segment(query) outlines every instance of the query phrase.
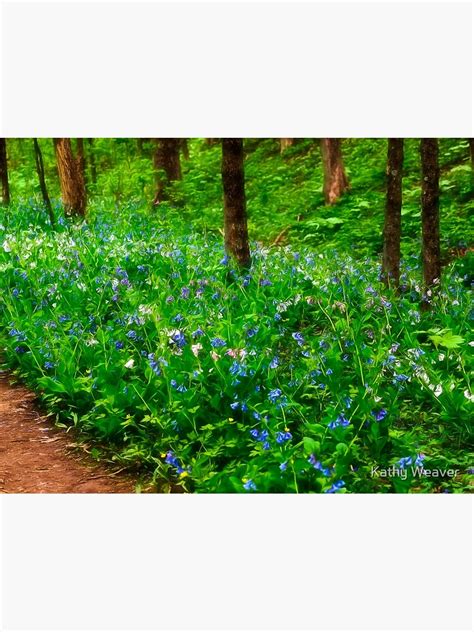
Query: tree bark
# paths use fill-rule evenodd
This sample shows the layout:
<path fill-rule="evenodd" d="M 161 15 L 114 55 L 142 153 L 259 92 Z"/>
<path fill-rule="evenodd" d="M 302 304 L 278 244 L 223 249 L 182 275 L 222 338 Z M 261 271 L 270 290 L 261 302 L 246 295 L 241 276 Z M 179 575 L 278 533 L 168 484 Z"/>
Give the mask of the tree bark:
<path fill-rule="evenodd" d="M 398 288 L 400 276 L 400 254 L 401 232 L 402 186 L 402 174 L 404 155 L 404 139 L 388 139 L 387 170 L 387 185 L 385 215 L 382 272 L 382 278 L 386 285 L 393 285 Z"/>
<path fill-rule="evenodd" d="M 222 139 L 222 179 L 224 198 L 224 227 L 225 247 L 228 254 L 235 258 L 240 267 L 249 267 L 251 263 L 248 235 L 246 207 L 243 139 Z"/>
<path fill-rule="evenodd" d="M 67 138 L 54 139 L 54 144 L 61 190 L 62 202 L 67 215 L 75 215 L 84 216 L 86 207 L 86 196 L 84 180 L 80 172 L 78 163 L 72 152 L 71 139 Z"/>
<path fill-rule="evenodd" d="M 181 179 L 180 152 L 181 139 L 169 139 L 155 139 L 156 147 L 154 157 L 154 164 L 156 172 L 157 184 L 156 193 L 154 202 L 155 206 L 167 198 L 167 187 L 170 182 Z"/>
<path fill-rule="evenodd" d="M 89 150 L 89 155 L 90 175 L 92 184 L 95 185 L 97 180 L 96 164 L 95 159 L 95 155 L 93 149 L 93 140 L 94 139 L 90 138 L 86 140 L 88 140 Z"/>
<path fill-rule="evenodd" d="M 294 142 L 294 138 L 281 138 L 280 141 L 280 153 L 283 154 L 289 147 L 293 146 Z"/>
<path fill-rule="evenodd" d="M 424 284 L 427 289 L 431 288 L 441 276 L 439 213 L 439 151 L 437 139 L 421 139 L 420 146 L 422 173 L 422 226 L 423 268 Z"/>
<path fill-rule="evenodd" d="M 8 175 L 7 155 L 6 146 L 6 138 L 0 138 L 0 178 L 2 189 L 2 203 L 5 205 L 9 205 L 10 201 L 10 193 Z"/>
<path fill-rule="evenodd" d="M 324 180 L 323 191 L 326 204 L 334 205 L 341 196 L 349 187 L 348 179 L 345 172 L 342 155 L 341 143 L 341 139 L 321 139 L 321 148 L 324 176 Z"/>
<path fill-rule="evenodd" d="M 190 156 L 189 152 L 189 148 L 188 139 L 186 138 L 182 138 L 181 141 L 181 148 L 183 156 L 185 160 L 189 160 Z"/>
<path fill-rule="evenodd" d="M 55 226 L 55 220 L 50 199 L 48 193 L 45 180 L 45 176 L 43 159 L 41 150 L 38 141 L 35 137 L 33 140 L 34 146 L 35 161 L 39 182 L 44 204 L 48 212 L 49 218 L 50 218 L 51 226 Z"/>
<path fill-rule="evenodd" d="M 76 158 L 78 166 L 79 171 L 83 179 L 85 187 L 87 182 L 86 171 L 86 160 L 84 142 L 84 138 L 77 138 L 76 140 L 77 158 Z"/>
<path fill-rule="evenodd" d="M 470 148 L 471 165 L 474 169 L 474 138 L 469 138 L 468 140 Z"/>

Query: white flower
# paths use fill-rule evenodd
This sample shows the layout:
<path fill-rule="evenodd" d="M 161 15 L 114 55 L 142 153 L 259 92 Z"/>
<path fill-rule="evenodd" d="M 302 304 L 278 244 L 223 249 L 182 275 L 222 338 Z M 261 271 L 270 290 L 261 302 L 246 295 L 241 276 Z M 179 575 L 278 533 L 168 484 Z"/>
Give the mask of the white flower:
<path fill-rule="evenodd" d="M 10 244 L 6 241 L 4 241 L 3 244 L 3 250 L 8 253 L 9 252 L 11 252 L 11 248 Z"/>
<path fill-rule="evenodd" d="M 130 358 L 125 364 L 125 368 L 130 369 L 132 369 L 134 366 L 134 359 Z"/>
<path fill-rule="evenodd" d="M 436 397 L 439 397 L 443 391 L 441 384 L 436 385 L 436 386 L 432 384 L 429 384 L 429 387 L 433 392 Z"/>
<path fill-rule="evenodd" d="M 470 393 L 470 392 L 467 388 L 464 392 L 464 396 L 471 402 L 474 402 L 474 394 Z"/>
<path fill-rule="evenodd" d="M 191 345 L 192 352 L 196 357 L 199 355 L 199 351 L 203 349 L 203 348 L 202 344 L 198 343 L 197 344 Z"/>
<path fill-rule="evenodd" d="M 439 361 L 443 361 L 445 358 L 445 354 L 441 353 L 440 353 L 438 357 Z"/>

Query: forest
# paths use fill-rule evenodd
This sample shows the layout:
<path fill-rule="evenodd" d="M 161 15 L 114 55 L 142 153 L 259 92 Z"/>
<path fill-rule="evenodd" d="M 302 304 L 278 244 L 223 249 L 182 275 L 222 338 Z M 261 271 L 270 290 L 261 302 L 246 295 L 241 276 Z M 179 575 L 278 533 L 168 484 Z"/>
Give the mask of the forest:
<path fill-rule="evenodd" d="M 135 491 L 222 493 L 467 493 L 472 487 L 473 428 L 472 349 L 474 258 L 474 139 L 438 138 L 340 139 L 0 138 L 0 357 L 4 398 L 20 384 L 58 436 L 67 437 L 75 448 L 62 464 L 83 456 L 111 472 L 124 472 Z M 11 478 L 21 462 L 8 432 L 27 432 L 30 422 L 15 411 L 3 429 L 0 401 L 0 431 L 4 444 L 1 465 Z"/>

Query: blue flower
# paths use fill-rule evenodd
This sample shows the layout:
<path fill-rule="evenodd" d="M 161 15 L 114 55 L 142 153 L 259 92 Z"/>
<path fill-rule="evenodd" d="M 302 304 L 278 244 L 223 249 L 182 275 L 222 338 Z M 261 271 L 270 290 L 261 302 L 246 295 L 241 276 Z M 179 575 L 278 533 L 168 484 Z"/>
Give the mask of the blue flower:
<path fill-rule="evenodd" d="M 281 471 L 285 471 L 287 468 L 287 462 L 284 462 L 280 464 L 279 468 Z"/>
<path fill-rule="evenodd" d="M 371 411 L 371 414 L 375 419 L 378 422 L 382 421 L 386 416 L 387 415 L 387 411 L 385 409 L 381 409 L 378 411 Z"/>
<path fill-rule="evenodd" d="M 244 483 L 243 486 L 245 490 L 250 491 L 255 491 L 257 488 L 255 483 L 250 479 Z"/>
<path fill-rule="evenodd" d="M 200 328 L 198 328 L 192 333 L 192 337 L 195 338 L 204 335 L 204 331 Z"/>
<path fill-rule="evenodd" d="M 337 418 L 336 420 L 331 422 L 328 424 L 328 428 L 333 429 L 337 428 L 338 427 L 347 427 L 350 423 L 350 421 L 341 413 Z"/>
<path fill-rule="evenodd" d="M 187 299 L 189 297 L 190 293 L 190 289 L 187 287 L 183 287 L 181 291 L 181 296 L 183 299 Z"/>
<path fill-rule="evenodd" d="M 258 331 L 258 327 L 253 327 L 255 328 L 249 328 L 246 333 L 247 337 L 253 337 Z"/>
<path fill-rule="evenodd" d="M 186 339 L 183 333 L 180 330 L 174 331 L 171 336 L 171 340 L 180 348 L 184 347 L 186 344 Z"/>
<path fill-rule="evenodd" d="M 277 368 L 279 364 L 279 360 L 277 356 L 274 356 L 269 365 L 269 368 L 273 369 Z"/>
<path fill-rule="evenodd" d="M 277 403 L 275 402 L 281 397 L 282 393 L 281 389 L 277 388 L 272 390 L 271 390 L 268 395 L 268 399 L 273 403 Z"/>
<path fill-rule="evenodd" d="M 284 432 L 278 432 L 276 436 L 276 443 L 281 444 L 292 439 L 292 434 L 288 431 Z"/>
<path fill-rule="evenodd" d="M 55 367 L 55 365 L 54 363 L 50 361 L 46 361 L 44 365 L 45 368 L 47 369 L 51 369 Z"/>
<path fill-rule="evenodd" d="M 226 346 L 226 341 L 218 337 L 216 337 L 211 339 L 211 345 L 214 349 L 215 348 Z"/>
<path fill-rule="evenodd" d="M 124 348 L 124 346 L 123 342 L 119 341 L 116 341 L 115 343 L 115 347 L 118 351 L 119 350 Z"/>
<path fill-rule="evenodd" d="M 342 480 L 338 480 L 332 485 L 330 489 L 326 490 L 325 493 L 337 493 L 341 488 L 345 486 L 345 482 Z"/>
<path fill-rule="evenodd" d="M 230 405 L 231 409 L 234 410 L 238 410 L 239 406 L 239 402 L 237 400 L 236 402 L 232 402 Z"/>
<path fill-rule="evenodd" d="M 132 340 L 136 340 L 138 336 L 137 335 L 136 331 L 132 330 L 131 330 L 126 334 L 128 338 Z"/>
<path fill-rule="evenodd" d="M 292 337 L 298 344 L 298 345 L 302 346 L 304 343 L 305 342 L 303 337 L 301 333 L 297 332 L 296 333 L 292 333 Z"/>
<path fill-rule="evenodd" d="M 404 469 L 409 466 L 412 465 L 413 460 L 412 457 L 402 457 L 397 463 L 398 466 L 402 469 Z"/>
<path fill-rule="evenodd" d="M 260 282 L 260 286 L 264 286 L 263 287 L 267 286 L 271 286 L 272 284 L 272 282 L 270 280 L 266 279 L 261 279 Z"/>
<path fill-rule="evenodd" d="M 227 265 L 229 261 L 229 257 L 226 253 L 223 258 L 220 261 L 220 265 Z"/>

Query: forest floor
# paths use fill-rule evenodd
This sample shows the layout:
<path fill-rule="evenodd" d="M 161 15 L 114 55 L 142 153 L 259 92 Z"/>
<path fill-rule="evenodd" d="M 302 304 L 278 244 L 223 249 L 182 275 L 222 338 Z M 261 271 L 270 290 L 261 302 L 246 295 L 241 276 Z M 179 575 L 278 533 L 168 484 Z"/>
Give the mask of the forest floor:
<path fill-rule="evenodd" d="M 90 458 L 77 450 L 70 435 L 57 428 L 35 407 L 34 394 L 24 387 L 10 385 L 8 374 L 0 372 L 0 493 L 133 493 L 135 489 L 135 481 L 124 473 L 111 470 L 103 465 L 98 465 Z"/>

